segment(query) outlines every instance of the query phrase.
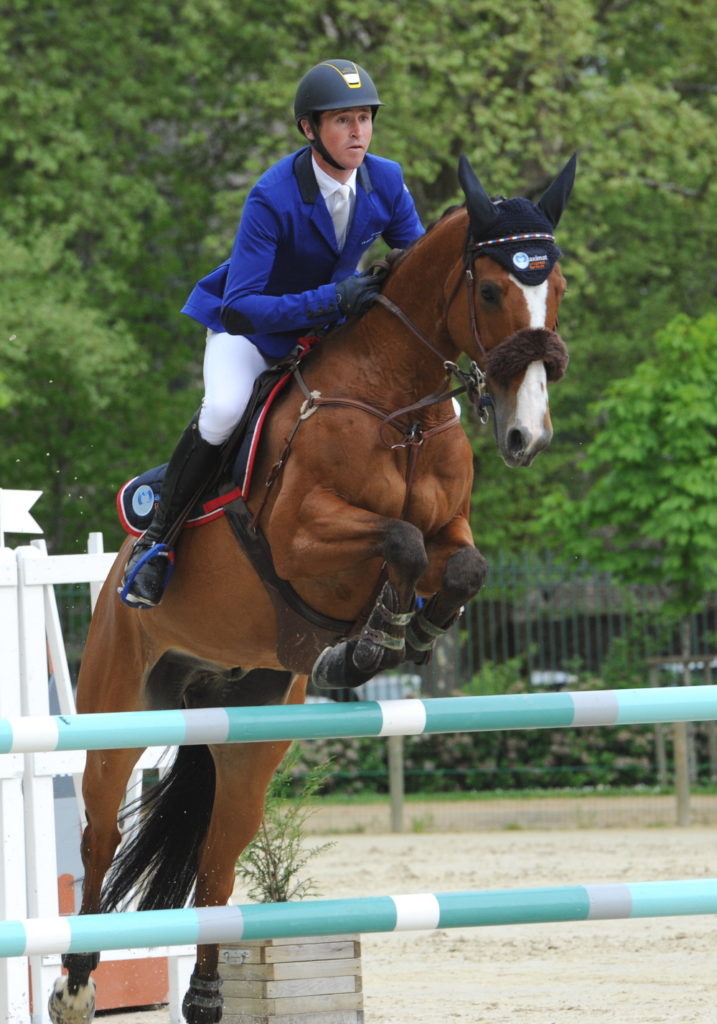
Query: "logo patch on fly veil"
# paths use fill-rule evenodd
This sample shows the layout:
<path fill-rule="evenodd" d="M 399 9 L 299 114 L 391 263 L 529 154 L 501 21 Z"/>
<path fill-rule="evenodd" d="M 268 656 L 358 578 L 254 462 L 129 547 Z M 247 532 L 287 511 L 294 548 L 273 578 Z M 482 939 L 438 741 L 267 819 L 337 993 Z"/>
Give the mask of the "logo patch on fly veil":
<path fill-rule="evenodd" d="M 561 254 L 555 243 L 552 227 L 545 217 L 529 200 L 519 198 L 499 201 L 496 205 L 498 220 L 490 226 L 483 238 L 473 238 L 472 248 L 476 255 L 489 255 L 524 284 L 531 285 L 542 283 L 547 277 Z"/>
<path fill-rule="evenodd" d="M 361 80 L 357 64 L 352 64 L 353 70 L 349 69 L 342 70 L 329 62 L 326 62 L 326 66 L 330 67 L 338 73 L 342 78 L 347 87 L 351 89 L 361 88 Z"/>
<path fill-rule="evenodd" d="M 513 263 L 516 269 L 524 271 L 544 271 L 548 264 L 548 256 L 546 252 L 530 255 L 522 250 L 513 255 Z"/>

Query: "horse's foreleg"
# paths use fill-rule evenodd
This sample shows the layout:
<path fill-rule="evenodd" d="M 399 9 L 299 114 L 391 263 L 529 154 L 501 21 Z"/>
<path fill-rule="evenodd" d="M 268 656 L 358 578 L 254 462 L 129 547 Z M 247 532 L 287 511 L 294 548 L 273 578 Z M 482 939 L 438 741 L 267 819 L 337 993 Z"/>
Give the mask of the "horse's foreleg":
<path fill-rule="evenodd" d="M 359 635 L 325 650 L 321 653 L 312 670 L 312 679 L 317 686 L 325 688 L 356 687 L 371 679 L 377 672 L 400 665 L 406 658 L 405 636 L 407 627 L 413 616 L 415 588 L 418 580 L 426 568 L 428 560 L 420 530 L 408 523 L 394 520 L 385 534 L 383 550 L 388 578 L 384 584 Z"/>
<path fill-rule="evenodd" d="M 428 567 L 428 559 L 422 533 L 416 526 L 403 520 L 380 515 L 350 504 L 337 494 L 323 489 L 314 489 L 306 496 L 297 512 L 278 501 L 273 510 L 273 523 L 278 538 L 270 537 L 275 556 L 275 567 L 281 577 L 309 584 L 346 574 L 335 594 L 331 613 L 348 618 L 356 617 L 357 594 L 362 595 L 364 603 L 370 595 L 369 586 L 376 585 L 376 572 L 384 565 L 386 579 L 359 636 L 324 649 L 312 669 L 312 679 L 320 688 L 358 687 L 382 669 L 393 667 L 405 660 L 405 629 L 413 611 L 416 583 Z"/>
<path fill-rule="evenodd" d="M 81 847 L 84 875 L 80 914 L 95 913 L 99 910 L 102 885 L 121 837 L 117 821 L 119 810 L 132 769 L 141 754 L 141 750 L 88 751 L 83 780 L 83 794 L 86 806 L 87 824 L 83 832 Z M 93 1019 L 95 1007 L 95 984 L 90 975 L 99 963 L 99 953 L 64 953 L 62 962 L 68 973 L 56 979 L 49 1001 L 49 1015 L 53 1024 L 83 1024 Z"/>
<path fill-rule="evenodd" d="M 358 600 L 365 602 L 376 579 L 376 568 L 385 563 L 387 576 L 395 587 L 401 611 L 408 611 L 417 581 L 429 565 L 422 533 L 417 527 L 399 519 L 380 515 L 352 505 L 335 493 L 324 490 L 314 490 L 306 496 L 297 510 L 294 502 L 276 502 L 267 535 L 272 547 L 276 571 L 284 579 L 301 583 L 299 589 L 305 599 L 321 608 L 321 597 L 331 593 L 331 603 L 325 613 L 349 620 L 356 615 L 357 592 L 365 595 Z M 340 585 L 326 590 L 326 582 L 341 579 Z"/>
<path fill-rule="evenodd" d="M 487 573 L 487 563 L 482 554 L 474 547 L 466 546 L 454 551 L 445 561 L 440 587 L 426 603 L 413 616 L 406 631 L 406 658 L 417 664 L 424 664 L 429 660 L 436 640 L 445 634 L 457 619 L 462 608 L 484 585 Z"/>

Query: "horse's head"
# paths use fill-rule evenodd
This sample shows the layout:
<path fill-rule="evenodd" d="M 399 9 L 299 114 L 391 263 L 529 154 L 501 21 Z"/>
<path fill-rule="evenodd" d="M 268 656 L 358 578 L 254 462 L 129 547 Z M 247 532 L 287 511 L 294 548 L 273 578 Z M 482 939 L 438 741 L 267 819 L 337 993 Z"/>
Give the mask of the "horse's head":
<path fill-rule="evenodd" d="M 566 284 L 558 263 L 560 252 L 552 235 L 569 197 L 574 179 L 576 161 L 574 155 L 535 205 L 526 198 L 491 200 L 478 180 L 465 156 L 459 162 L 459 179 L 464 192 L 469 223 L 464 272 L 467 288 L 455 288 L 446 319 L 452 340 L 481 364 L 486 374 L 495 417 L 496 440 L 503 459 L 510 466 L 527 466 L 550 442 L 552 435 L 547 384 L 562 377 L 568 362 L 567 348 L 555 331 L 559 306 Z"/>

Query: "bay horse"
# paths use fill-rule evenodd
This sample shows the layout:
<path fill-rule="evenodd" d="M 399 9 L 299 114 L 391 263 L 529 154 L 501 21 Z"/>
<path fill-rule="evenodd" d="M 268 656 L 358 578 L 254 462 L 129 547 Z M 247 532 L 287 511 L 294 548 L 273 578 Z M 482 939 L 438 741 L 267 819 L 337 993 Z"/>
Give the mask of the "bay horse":
<path fill-rule="evenodd" d="M 458 175 L 467 203 L 448 212 L 393 263 L 377 302 L 363 316 L 332 331 L 302 361 L 268 417 L 246 506 L 252 516 L 248 531 L 267 540 L 276 579 L 288 582 L 306 614 L 281 618 L 275 592 L 261 579 L 225 517 L 183 533 L 176 571 L 160 606 L 142 613 L 124 606 L 117 594 L 131 539 L 121 549 L 95 606 L 78 680 L 77 711 L 83 713 L 304 702 L 309 674 L 322 687 L 358 686 L 379 671 L 407 661 L 420 664 L 485 581 L 486 562 L 474 544 L 469 518 L 472 477 L 472 451 L 452 403 L 454 377 L 483 415 L 491 406 L 498 450 L 509 467 L 528 466 L 552 438 L 547 382 L 559 379 L 567 365 L 567 350 L 554 330 L 565 285 L 552 235 L 572 189 L 576 162 L 573 156 L 536 204 L 524 198 L 492 201 L 463 156 Z M 82 780 L 87 819 L 81 842 L 84 876 L 80 914 L 114 911 L 137 893 L 139 909 L 182 907 L 193 896 L 195 906 L 225 905 L 233 892 L 236 861 L 261 824 L 266 787 L 285 753 L 287 742 L 179 747 L 173 767 L 150 793 L 135 837 L 121 846 L 118 816 L 139 749 L 88 751 Z M 49 999 L 53 1024 L 88 1022 L 94 1014 L 94 978 L 100 954 L 68 953 Z M 189 1024 L 216 1024 L 222 1014 L 215 945 L 201 944 L 182 1012 Z M 457 365 L 461 353 L 473 362 L 467 372 Z"/>

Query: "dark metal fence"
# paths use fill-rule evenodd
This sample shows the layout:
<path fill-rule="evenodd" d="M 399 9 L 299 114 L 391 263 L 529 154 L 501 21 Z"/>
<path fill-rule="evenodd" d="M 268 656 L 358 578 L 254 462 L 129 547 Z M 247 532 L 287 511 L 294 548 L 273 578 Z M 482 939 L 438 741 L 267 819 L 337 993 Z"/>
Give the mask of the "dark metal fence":
<path fill-rule="evenodd" d="M 519 559 L 508 555 L 491 557 L 488 582 L 481 594 L 469 604 L 455 629 L 441 643 L 430 665 L 422 672 L 424 695 L 444 695 L 474 682 L 475 692 L 490 692 L 504 687 L 513 675 L 535 685 L 553 685 L 596 677 L 612 685 L 648 685 L 645 660 L 651 657 L 678 658 L 681 649 L 677 631 L 666 626 L 659 613 L 663 597 L 655 587 L 618 587 L 608 574 L 595 571 L 585 564 L 570 566 L 549 555 Z M 77 672 L 89 618 L 89 588 L 83 584 L 58 588 L 58 597 L 71 670 Z M 717 635 L 717 594 L 710 594 L 699 612 L 691 619 L 691 649 L 694 653 L 715 651 Z"/>
<path fill-rule="evenodd" d="M 492 557 L 487 585 L 467 607 L 453 636 L 448 637 L 424 673 L 424 693 L 442 694 L 473 681 L 477 691 L 490 692 L 516 675 L 535 686 L 557 686 L 583 679 L 598 678 L 612 686 L 648 684 L 647 658 L 664 657 L 666 664 L 680 656 L 680 637 L 676 626 L 665 621 L 660 611 L 665 598 L 656 587 L 619 587 L 609 575 L 584 564 L 569 565 L 548 554 L 538 558 Z M 711 593 L 690 622 L 690 649 L 697 654 L 716 650 L 717 643 L 717 593 Z M 502 666 L 503 673 L 485 670 Z"/>

